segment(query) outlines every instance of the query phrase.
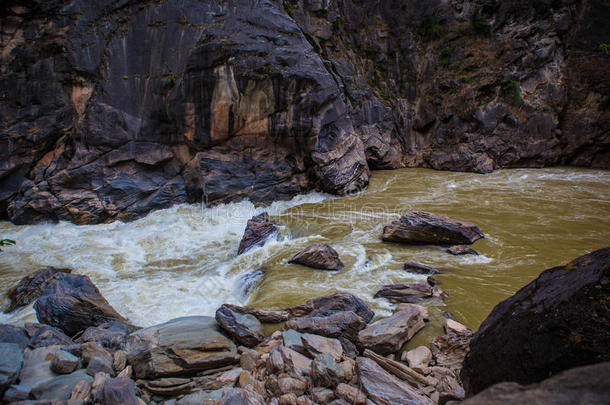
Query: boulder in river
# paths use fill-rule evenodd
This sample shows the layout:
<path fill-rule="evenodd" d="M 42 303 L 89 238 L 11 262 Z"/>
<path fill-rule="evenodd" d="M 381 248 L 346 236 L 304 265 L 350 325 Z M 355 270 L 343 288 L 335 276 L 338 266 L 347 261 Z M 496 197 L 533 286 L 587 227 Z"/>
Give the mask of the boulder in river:
<path fill-rule="evenodd" d="M 479 253 L 469 246 L 465 245 L 456 245 L 451 247 L 446 250 L 449 253 L 453 255 L 478 255 Z"/>
<path fill-rule="evenodd" d="M 353 312 L 362 318 L 367 324 L 374 316 L 374 312 L 370 310 L 363 300 L 350 293 L 337 293 L 312 299 L 301 305 L 287 309 L 293 317 L 312 316 L 325 316 L 340 312 L 347 311 Z"/>
<path fill-rule="evenodd" d="M 302 251 L 294 255 L 288 262 L 302 265 L 316 269 L 329 270 L 339 270 L 343 268 L 344 264 L 340 259 L 338 253 L 330 245 L 319 243 L 307 247 Z"/>
<path fill-rule="evenodd" d="M 262 326 L 258 319 L 253 315 L 241 313 L 232 309 L 225 305 L 223 305 L 216 311 L 215 318 L 221 328 L 225 330 L 228 334 L 234 338 L 241 344 L 248 347 L 253 347 L 260 343 L 264 340 L 264 336 Z"/>
<path fill-rule="evenodd" d="M 566 405 L 579 404 L 607 404 L 610 396 L 610 361 L 591 365 L 573 368 L 556 374 L 541 382 L 525 386 L 512 382 L 503 382 L 491 386 L 474 396 L 463 401 L 460 405 L 507 405 L 540 404 Z"/>
<path fill-rule="evenodd" d="M 422 283 L 398 283 L 400 284 L 385 285 L 378 291 L 376 293 L 374 297 L 376 298 L 380 297 L 385 298 L 393 302 L 412 303 L 420 301 L 424 299 L 434 297 L 434 290 L 430 285 Z"/>
<path fill-rule="evenodd" d="M 575 259 L 566 265 L 549 269 L 541 273 L 538 278 L 521 289 L 514 295 L 497 305 L 475 334 L 470 344 L 470 351 L 465 359 L 461 376 L 467 391 L 472 395 L 498 382 L 513 381 L 522 384 L 530 384 L 540 381 L 554 373 L 570 368 L 609 360 L 610 312 L 608 301 L 610 294 L 610 248 L 605 248 Z"/>
<path fill-rule="evenodd" d="M 384 241 L 411 244 L 435 244 L 439 245 L 454 244 L 470 244 L 479 239 L 484 237 L 483 232 L 473 223 L 435 215 L 430 213 L 413 211 L 404 215 L 398 220 L 384 227 L 382 238 Z"/>
<path fill-rule="evenodd" d="M 384 355 L 395 353 L 420 330 L 425 326 L 425 322 L 422 313 L 415 308 L 409 308 L 409 309 L 396 312 L 390 317 L 381 319 L 369 325 L 364 329 L 360 331 L 358 337 L 361 345 L 366 348 L 370 349 L 377 353 Z"/>
<path fill-rule="evenodd" d="M 141 329 L 127 336 L 125 350 L 128 356 L 128 363 L 132 366 L 136 378 L 152 379 L 167 376 L 196 374 L 201 371 L 213 369 L 237 363 L 240 359 L 235 344 L 228 338 L 221 333 L 214 318 L 202 316 L 191 316 L 171 320 L 163 324 Z"/>
<path fill-rule="evenodd" d="M 407 262 L 403 264 L 403 269 L 407 271 L 407 272 L 419 274 L 428 275 L 440 274 L 440 270 L 433 267 L 427 266 L 419 263 L 413 262 Z"/>
<path fill-rule="evenodd" d="M 87 276 L 74 274 L 57 273 L 48 280 L 43 294 L 36 302 L 34 306 L 39 322 L 60 328 L 69 336 L 73 336 L 91 326 L 96 326 L 111 321 L 118 321 L 124 323 L 128 323 L 106 300 Z"/>
<path fill-rule="evenodd" d="M 7 312 L 11 312 L 20 307 L 28 305 L 39 297 L 44 291 L 49 280 L 57 273 L 71 273 L 71 269 L 65 268 L 45 267 L 34 272 L 22 278 L 17 285 L 10 289 L 6 294 L 11 301 L 6 311 Z"/>
<path fill-rule="evenodd" d="M 300 332 L 309 333 L 334 338 L 343 337 L 352 342 L 357 342 L 358 332 L 365 327 L 366 323 L 361 317 L 350 311 L 341 311 L 330 315 L 310 316 L 302 317 L 290 320 L 285 325 L 285 329 L 293 329 Z"/>
<path fill-rule="evenodd" d="M 261 246 L 270 238 L 278 232 L 276 225 L 269 220 L 269 215 L 265 212 L 249 219 L 246 228 L 238 249 L 238 255 L 246 252 L 254 247 Z"/>

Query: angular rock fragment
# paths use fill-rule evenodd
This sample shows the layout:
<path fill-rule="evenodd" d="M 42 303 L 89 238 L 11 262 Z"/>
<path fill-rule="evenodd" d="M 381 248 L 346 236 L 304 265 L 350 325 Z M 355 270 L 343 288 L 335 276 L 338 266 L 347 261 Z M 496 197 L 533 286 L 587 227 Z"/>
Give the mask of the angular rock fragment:
<path fill-rule="evenodd" d="M 421 283 L 398 283 L 400 284 L 384 285 L 374 296 L 375 298 L 382 297 L 394 302 L 411 303 L 418 302 L 424 299 L 433 297 L 434 291 L 432 287 L 427 284 Z"/>
<path fill-rule="evenodd" d="M 471 222 L 461 221 L 424 212 L 411 212 L 404 215 L 398 220 L 384 227 L 382 239 L 389 242 L 397 242 L 411 244 L 437 244 L 441 245 L 448 244 L 470 244 L 485 236 L 477 225 Z"/>
<path fill-rule="evenodd" d="M 340 259 L 338 254 L 330 245 L 319 243 L 309 246 L 302 251 L 294 255 L 288 262 L 298 264 L 316 269 L 329 270 L 339 270 L 345 266 Z"/>
<path fill-rule="evenodd" d="M 241 344 L 248 347 L 252 347 L 262 342 L 264 338 L 262 326 L 258 319 L 254 315 L 240 313 L 231 309 L 225 305 L 222 305 L 216 312 L 215 318 L 221 328 L 234 338 Z"/>
<path fill-rule="evenodd" d="M 478 255 L 479 253 L 472 248 L 466 245 L 457 245 L 451 247 L 446 250 L 449 253 L 453 255 L 467 255 L 469 254 L 474 255 Z"/>
<path fill-rule="evenodd" d="M 252 248 L 262 246 L 268 239 L 277 234 L 278 230 L 275 224 L 269 221 L 269 216 L 266 212 L 251 218 L 248 222 L 238 249 L 238 255 L 246 252 Z"/>
<path fill-rule="evenodd" d="M 71 273 L 71 269 L 65 268 L 45 267 L 34 272 L 22 278 L 16 286 L 10 289 L 7 293 L 7 295 L 11 301 L 6 311 L 4 312 L 11 312 L 20 307 L 28 305 L 37 299 L 44 291 L 46 287 L 46 284 L 53 275 L 57 273 Z"/>
<path fill-rule="evenodd" d="M 0 398 L 6 389 L 17 381 L 23 362 L 24 358 L 22 349 L 16 343 L 0 343 Z"/>
<path fill-rule="evenodd" d="M 312 362 L 312 366 L 311 377 L 314 384 L 325 387 L 334 387 L 345 381 L 344 369 L 328 354 L 323 353 L 317 355 Z"/>
<path fill-rule="evenodd" d="M 135 391 L 135 384 L 131 379 L 123 377 L 116 377 L 118 378 L 113 378 L 106 381 L 103 388 L 103 401 L 104 405 L 139 405 L 139 403 Z"/>
<path fill-rule="evenodd" d="M 395 312 L 392 316 L 380 320 L 368 325 L 367 327 L 359 332 L 358 337 L 361 345 L 366 348 L 370 349 L 377 353 L 384 355 L 395 353 L 420 330 L 425 326 L 425 322 L 423 318 L 422 313 L 415 308 L 410 308 L 406 310 Z"/>
<path fill-rule="evenodd" d="M 363 300 L 350 293 L 337 293 L 320 297 L 310 300 L 303 304 L 295 307 L 287 309 L 293 317 L 312 316 L 327 316 L 335 313 L 347 311 L 353 312 L 362 318 L 367 323 L 373 318 L 374 314 L 368 307 Z"/>
<path fill-rule="evenodd" d="M 341 311 L 328 316 L 310 316 L 293 319 L 286 323 L 285 328 L 292 329 L 302 332 L 334 338 L 343 337 L 353 342 L 357 341 L 358 332 L 365 327 L 366 323 L 361 317 L 350 311 Z"/>
<path fill-rule="evenodd" d="M 68 374 L 73 372 L 77 370 L 80 366 L 80 359 L 72 354 L 62 350 L 58 350 L 55 354 L 52 360 L 51 365 L 51 370 L 56 373 L 61 374 Z"/>

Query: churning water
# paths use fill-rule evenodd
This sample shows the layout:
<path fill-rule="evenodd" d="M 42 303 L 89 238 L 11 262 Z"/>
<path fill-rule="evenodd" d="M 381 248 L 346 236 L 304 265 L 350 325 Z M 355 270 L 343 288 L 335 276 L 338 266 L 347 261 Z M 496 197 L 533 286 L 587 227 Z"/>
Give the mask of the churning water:
<path fill-rule="evenodd" d="M 314 297 L 338 291 L 351 292 L 365 299 L 378 314 L 386 314 L 392 306 L 384 300 L 372 298 L 380 285 L 398 282 L 425 281 L 425 277 L 408 273 L 401 269 L 404 262 L 413 261 L 440 268 L 443 273 L 435 277 L 449 296 L 445 301 L 428 301 L 434 322 L 416 337 L 414 344 L 422 343 L 439 334 L 442 314 L 449 311 L 459 321 L 475 329 L 498 302 L 511 295 L 547 268 L 563 264 L 580 255 L 610 245 L 610 172 L 569 168 L 501 170 L 487 175 L 414 169 L 374 172 L 369 189 L 356 195 L 338 198 L 314 192 L 263 208 L 246 201 L 208 208 L 194 205 L 182 205 L 155 212 L 135 222 L 80 226 L 67 223 L 21 226 L 0 222 L 0 237 L 17 240 L 17 246 L 6 247 L 0 255 L 0 291 L 5 292 L 26 274 L 44 266 L 70 267 L 77 273 L 88 275 L 114 307 L 135 324 L 147 326 L 185 315 L 211 315 L 224 302 L 274 309 L 295 305 Z M 382 227 L 404 212 L 413 210 L 427 211 L 477 223 L 487 236 L 473 245 L 480 256 L 453 256 L 436 246 L 408 246 L 381 242 Z M 346 266 L 339 272 L 328 272 L 287 264 L 289 258 L 304 247 L 317 242 L 329 243 L 337 250 Z M 238 257 L 236 252 L 248 218 L 263 211 L 269 212 L 273 221 L 281 225 L 279 237 Z M 36 319 L 30 306 L 12 313 L 0 315 L 0 322 L 20 323 Z"/>

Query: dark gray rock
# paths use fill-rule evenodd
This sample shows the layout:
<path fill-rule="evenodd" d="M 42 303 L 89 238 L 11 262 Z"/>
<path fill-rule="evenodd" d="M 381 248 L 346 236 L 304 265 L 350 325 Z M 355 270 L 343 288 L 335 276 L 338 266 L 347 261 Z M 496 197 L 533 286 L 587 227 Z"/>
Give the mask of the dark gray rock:
<path fill-rule="evenodd" d="M 427 284 L 419 283 L 398 283 L 400 284 L 387 285 L 383 286 L 374 296 L 376 298 L 380 297 L 388 299 L 392 302 L 413 303 L 418 302 L 424 299 L 433 297 L 434 293 L 433 288 Z"/>
<path fill-rule="evenodd" d="M 252 315 L 240 313 L 231 309 L 225 305 L 223 305 L 216 311 L 215 318 L 219 325 L 224 330 L 241 344 L 248 347 L 253 347 L 260 343 L 264 340 L 264 336 L 262 326 L 256 317 Z"/>
<path fill-rule="evenodd" d="M 312 299 L 301 305 L 287 309 L 293 317 L 299 317 L 306 316 L 319 317 L 326 316 L 341 312 L 348 311 L 353 312 L 362 318 L 367 324 L 374 316 L 374 312 L 370 310 L 363 300 L 350 293 L 337 293 Z"/>
<path fill-rule="evenodd" d="M 95 342 L 106 348 L 114 350 L 120 349 L 124 343 L 125 336 L 135 330 L 135 327 L 116 321 L 112 321 L 87 328 L 77 340 L 77 341 L 82 343 L 91 342 Z"/>
<path fill-rule="evenodd" d="M 405 270 L 411 273 L 421 274 L 428 275 L 440 274 L 440 270 L 419 263 L 411 262 L 406 262 L 403 267 L 404 269 Z"/>
<path fill-rule="evenodd" d="M 413 211 L 404 215 L 398 220 L 384 227 L 382 239 L 385 241 L 412 244 L 470 244 L 485 236 L 477 225 L 471 222 L 461 221 L 424 212 Z"/>
<path fill-rule="evenodd" d="M 34 272 L 22 278 L 16 286 L 10 289 L 7 293 L 7 295 L 11 301 L 6 311 L 7 312 L 11 312 L 20 307 L 25 306 L 35 301 L 42 294 L 46 287 L 46 284 L 53 275 L 60 272 L 67 273 L 71 273 L 71 269 L 65 268 L 45 267 Z"/>
<path fill-rule="evenodd" d="M 24 328 L 13 325 L 7 324 L 0 324 L 0 342 L 9 343 L 14 343 L 18 345 L 22 350 L 28 346 L 29 340 L 29 336 Z"/>
<path fill-rule="evenodd" d="M 60 328 L 69 336 L 73 336 L 91 326 L 96 326 L 111 321 L 116 321 L 124 323 L 128 323 L 106 300 L 87 276 L 73 274 L 57 273 L 48 280 L 43 294 L 36 302 L 34 306 L 39 322 Z"/>
<path fill-rule="evenodd" d="M 324 316 L 310 316 L 293 319 L 284 324 L 286 329 L 293 329 L 300 332 L 334 338 L 343 337 L 352 342 L 357 342 L 358 336 L 358 332 L 365 327 L 366 323 L 361 317 L 350 311 L 343 311 Z"/>
<path fill-rule="evenodd" d="M 316 355 L 312 363 L 312 369 L 311 376 L 313 383 L 319 386 L 334 388 L 345 380 L 345 374 L 343 369 L 334 359 L 331 355 L 325 353 L 321 353 Z"/>
<path fill-rule="evenodd" d="M 112 378 L 106 381 L 103 388 L 103 405 L 138 405 L 139 403 L 137 396 L 136 398 L 135 385 L 131 379 L 124 377 L 120 377 L 116 378 Z"/>
<path fill-rule="evenodd" d="M 605 362 L 598 364 L 573 368 L 556 374 L 541 382 L 525 386 L 512 382 L 499 383 L 491 386 L 474 396 L 465 400 L 460 404 L 467 405 L 506 405 L 539 404 L 569 405 L 574 404 L 606 404 L 610 395 L 610 381 L 607 377 L 610 373 L 610 362 Z"/>
<path fill-rule="evenodd" d="M 128 355 L 128 363 L 133 367 L 134 375 L 138 378 L 152 379 L 169 376 L 195 374 L 201 371 L 217 368 L 237 363 L 239 359 L 235 344 L 228 338 L 221 333 L 214 318 L 199 316 L 193 316 L 174 319 L 163 324 L 139 330 L 127 336 L 125 350 Z"/>
<path fill-rule="evenodd" d="M 266 212 L 253 217 L 249 220 L 248 220 L 246 228 L 238 249 L 238 255 L 244 253 L 253 248 L 262 246 L 265 242 L 278 233 L 276 225 L 270 222 L 268 214 Z"/>
<path fill-rule="evenodd" d="M 237 388 L 229 389 L 223 392 L 222 396 L 219 402 L 220 405 L 264 405 L 265 401 L 263 397 L 250 386 L 247 386 L 243 388 Z"/>
<path fill-rule="evenodd" d="M 80 359 L 72 354 L 62 350 L 58 350 L 55 354 L 52 360 L 51 365 L 51 370 L 56 373 L 61 374 L 68 374 L 73 372 L 77 370 L 80 366 Z"/>
<path fill-rule="evenodd" d="M 555 267 L 542 272 L 538 278 L 495 307 L 476 333 L 470 344 L 470 351 L 466 357 L 461 376 L 467 393 L 476 393 L 495 383 L 509 381 L 528 384 L 540 381 L 549 375 L 566 369 L 604 361 L 610 359 L 610 348 L 608 341 L 610 334 L 610 309 L 607 303 L 610 295 L 610 248 L 605 248 L 578 258 L 564 266 Z M 491 368 L 486 367 L 490 362 L 496 366 Z"/>
<path fill-rule="evenodd" d="M 84 380 L 91 383 L 94 379 L 92 377 L 86 374 L 85 370 L 79 370 L 73 373 L 61 375 L 41 381 L 33 387 L 30 395 L 34 399 L 39 400 L 60 401 L 69 399 L 73 389 L 79 382 Z"/>
<path fill-rule="evenodd" d="M 466 245 L 457 245 L 451 247 L 447 249 L 447 252 L 453 255 L 467 255 L 469 254 L 474 255 L 478 255 L 478 252 Z"/>
<path fill-rule="evenodd" d="M 339 270 L 343 268 L 344 264 L 340 259 L 338 253 L 333 248 L 326 244 L 319 243 L 310 246 L 293 256 L 288 262 L 302 265 L 316 269 L 331 270 Z"/>
<path fill-rule="evenodd" d="M 89 360 L 86 371 L 88 375 L 95 376 L 96 373 L 101 372 L 105 373 L 111 376 L 115 375 L 112 363 L 105 358 L 100 356 L 95 356 Z"/>
<path fill-rule="evenodd" d="M 23 351 L 18 344 L 12 343 L 0 343 L 0 398 L 8 387 L 16 382 L 24 360 Z"/>
<path fill-rule="evenodd" d="M 73 345 L 76 343 L 66 335 L 58 328 L 47 325 L 34 323 L 25 323 L 25 329 L 30 337 L 29 346 L 31 348 L 45 347 L 54 345 L 67 346 Z"/>
<path fill-rule="evenodd" d="M 28 399 L 32 388 L 28 386 L 20 385 L 12 385 L 5 391 L 3 399 L 4 401 L 9 403 L 12 402 L 23 401 Z"/>

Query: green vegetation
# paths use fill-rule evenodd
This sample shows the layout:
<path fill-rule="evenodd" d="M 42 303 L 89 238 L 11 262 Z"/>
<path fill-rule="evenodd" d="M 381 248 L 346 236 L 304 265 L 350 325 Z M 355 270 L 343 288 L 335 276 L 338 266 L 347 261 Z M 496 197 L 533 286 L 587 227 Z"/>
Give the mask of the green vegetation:
<path fill-rule="evenodd" d="M 444 26 L 443 28 L 444 20 L 436 14 L 426 13 L 422 18 L 419 29 L 419 32 L 421 36 L 427 39 L 433 39 L 438 38 L 442 36 L 444 32 Z"/>
<path fill-rule="evenodd" d="M 0 242 L 0 247 L 8 246 L 10 245 L 14 245 L 17 243 L 13 240 L 9 239 L 1 239 Z M 2 250 L 3 249 L 0 249 L 0 253 Z"/>
<path fill-rule="evenodd" d="M 449 67 L 452 54 L 452 50 L 448 47 L 443 47 L 445 48 L 442 48 L 439 55 L 440 57 L 440 65 L 444 67 L 445 68 Z"/>
<path fill-rule="evenodd" d="M 605 51 L 606 54 L 608 54 L 610 49 L 610 44 L 604 43 L 603 43 L 599 45 L 599 49 L 603 51 Z"/>
<path fill-rule="evenodd" d="M 286 11 L 290 17 L 293 17 L 294 15 L 294 8 L 290 2 L 288 1 L 283 1 L 283 5 Z"/>
<path fill-rule="evenodd" d="M 477 34 L 486 34 L 491 32 L 492 24 L 486 19 L 481 16 L 478 11 L 475 11 L 471 18 L 471 23 L 473 31 Z"/>
<path fill-rule="evenodd" d="M 519 84 L 516 79 L 512 79 L 502 86 L 501 92 L 501 96 L 504 101 L 509 104 L 515 106 L 519 106 L 522 100 L 521 97 L 521 92 Z"/>

